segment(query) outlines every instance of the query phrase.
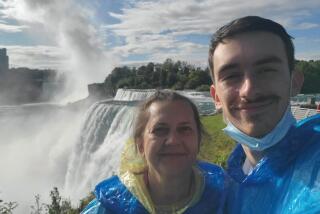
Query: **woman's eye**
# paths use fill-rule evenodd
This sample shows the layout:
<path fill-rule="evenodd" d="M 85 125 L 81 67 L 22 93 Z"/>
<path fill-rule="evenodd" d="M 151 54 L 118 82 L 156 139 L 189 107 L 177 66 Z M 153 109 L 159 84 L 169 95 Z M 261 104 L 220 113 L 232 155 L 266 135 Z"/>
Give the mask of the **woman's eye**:
<path fill-rule="evenodd" d="M 179 133 L 188 133 L 192 131 L 192 128 L 189 126 L 181 126 L 183 127 L 179 127 L 178 130 Z"/>
<path fill-rule="evenodd" d="M 169 132 L 169 128 L 163 127 L 158 127 L 152 130 L 152 132 L 153 134 L 159 137 L 167 135 Z"/>

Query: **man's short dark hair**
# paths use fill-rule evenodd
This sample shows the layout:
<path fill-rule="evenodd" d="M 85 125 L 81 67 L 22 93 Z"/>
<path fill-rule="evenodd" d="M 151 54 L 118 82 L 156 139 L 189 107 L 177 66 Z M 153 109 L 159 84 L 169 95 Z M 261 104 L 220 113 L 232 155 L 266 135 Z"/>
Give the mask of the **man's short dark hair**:
<path fill-rule="evenodd" d="M 256 16 L 247 16 L 234 20 L 220 28 L 212 37 L 209 50 L 209 56 L 208 58 L 210 73 L 213 82 L 214 84 L 213 61 L 213 55 L 215 50 L 219 43 L 224 43 L 223 39 L 231 38 L 234 36 L 242 33 L 260 31 L 269 32 L 277 35 L 280 37 L 284 44 L 288 60 L 289 71 L 291 72 L 294 68 L 294 48 L 292 40 L 293 38 L 286 31 L 283 26 L 271 20 Z"/>

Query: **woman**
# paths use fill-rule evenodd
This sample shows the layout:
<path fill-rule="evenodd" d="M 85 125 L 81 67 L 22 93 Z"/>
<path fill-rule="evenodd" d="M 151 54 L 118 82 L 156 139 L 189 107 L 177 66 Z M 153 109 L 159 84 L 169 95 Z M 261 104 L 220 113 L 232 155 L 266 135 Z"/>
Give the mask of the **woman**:
<path fill-rule="evenodd" d="M 224 202 L 224 190 L 225 182 L 223 170 L 219 167 L 208 163 L 201 163 L 196 161 L 203 133 L 202 127 L 196 106 L 187 98 L 172 91 L 158 91 L 143 103 L 138 112 L 134 133 L 134 143 L 128 144 L 124 150 L 119 175 L 106 180 L 97 185 L 95 191 L 96 199 L 89 204 L 83 213 L 220 213 Z"/>

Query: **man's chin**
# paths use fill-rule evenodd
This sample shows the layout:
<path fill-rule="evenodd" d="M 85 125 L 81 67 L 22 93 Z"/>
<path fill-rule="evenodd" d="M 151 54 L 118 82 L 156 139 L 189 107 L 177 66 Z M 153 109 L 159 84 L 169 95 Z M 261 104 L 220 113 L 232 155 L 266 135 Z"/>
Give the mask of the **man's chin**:
<path fill-rule="evenodd" d="M 263 137 L 267 132 L 268 134 L 268 130 L 266 130 L 266 128 L 262 123 L 260 119 L 259 121 L 249 122 L 244 123 L 236 127 L 240 130 L 247 135 L 252 137 L 259 138 Z"/>

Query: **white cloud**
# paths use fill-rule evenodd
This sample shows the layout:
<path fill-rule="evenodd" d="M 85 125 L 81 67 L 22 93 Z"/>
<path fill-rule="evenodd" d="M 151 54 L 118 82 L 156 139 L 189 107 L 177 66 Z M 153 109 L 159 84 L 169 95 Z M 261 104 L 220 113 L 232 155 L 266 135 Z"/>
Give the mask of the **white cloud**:
<path fill-rule="evenodd" d="M 113 12 L 109 14 L 120 21 L 114 25 L 102 26 L 97 30 L 95 25 L 91 23 L 94 13 L 73 0 L 12 0 L 8 1 L 0 0 L 0 16 L 17 20 L 18 24 L 12 26 L 12 31 L 28 28 L 25 32 L 32 32 L 38 37 L 51 39 L 51 45 L 57 45 L 61 50 L 63 56 L 67 56 L 69 60 L 62 60 L 65 66 L 79 72 L 87 82 L 101 81 L 114 66 L 120 63 L 120 57 L 126 57 L 134 55 L 145 55 L 147 60 L 160 60 L 170 57 L 182 60 L 193 60 L 197 61 L 201 60 L 206 63 L 207 45 L 200 45 L 196 42 L 187 41 L 189 35 L 210 35 L 222 25 L 235 18 L 247 15 L 258 15 L 276 20 L 290 30 L 314 29 L 319 28 L 319 24 L 305 19 L 313 15 L 315 8 L 319 8 L 320 2 L 316 0 L 311 0 L 306 3 L 296 0 L 271 0 L 267 1 L 259 0 L 251 2 L 236 0 L 178 0 L 174 1 L 168 0 L 142 0 L 138 1 L 126 0 L 126 4 L 121 13 Z M 1 24 L 9 25 L 1 21 L 0 26 L 1 32 Z M 114 38 L 111 45 L 109 38 Z M 181 36 L 188 37 L 182 41 Z M 114 47 L 106 50 L 105 47 Z M 8 25 L 7 30 L 11 29 Z"/>
<path fill-rule="evenodd" d="M 31 29 L 35 29 L 37 36 L 50 37 L 61 51 L 63 56 L 67 56 L 69 60 L 63 60 L 68 63 L 64 66 L 71 70 L 77 70 L 77 76 L 81 76 L 88 82 L 98 81 L 105 77 L 106 70 L 112 66 L 113 62 L 117 60 L 106 54 L 102 48 L 103 46 L 103 41 L 91 20 L 93 12 L 83 7 L 74 0 L 67 0 L 63 1 L 59 0 L 19 0 L 3 1 L 1 3 L 4 8 L 1 13 L 7 18 L 14 19 L 29 26 Z M 107 60 L 111 59 L 112 63 Z"/>
<path fill-rule="evenodd" d="M 21 67 L 36 68 L 45 69 L 49 68 L 54 69 L 61 69 L 65 63 L 62 62 L 66 60 L 66 56 L 64 56 L 60 48 L 51 46 L 1 46 L 7 49 L 7 54 L 9 57 L 9 61 L 10 67 Z"/>
<path fill-rule="evenodd" d="M 122 14 L 111 13 L 112 16 L 119 19 L 120 23 L 112 26 L 111 29 L 118 34 L 127 36 L 136 33 L 159 33 L 166 30 L 170 30 L 174 32 L 184 32 L 189 33 L 191 30 L 198 33 L 211 33 L 220 26 L 233 19 L 239 17 L 246 15 L 253 14 L 274 18 L 281 22 L 282 19 L 286 20 L 289 14 L 292 19 L 309 14 L 306 12 L 315 7 L 320 5 L 317 1 L 311 1 L 307 4 L 296 1 L 285 0 L 280 2 L 275 0 L 265 1 L 246 2 L 237 0 L 226 0 L 213 1 L 207 0 L 203 1 L 189 0 L 185 0 L 169 1 L 163 0 L 161 1 L 138 1 L 133 7 L 124 9 Z"/>
<path fill-rule="evenodd" d="M 66 56 L 66 60 L 61 60 L 60 65 L 64 63 L 63 68 L 69 75 L 69 86 L 67 90 L 72 100 L 86 96 L 87 92 L 87 84 L 94 82 L 102 82 L 106 76 L 118 62 L 117 57 L 105 52 L 103 49 L 104 43 L 92 21 L 93 12 L 88 9 L 83 7 L 80 3 L 75 0 L 14 0 L 6 1 L 2 0 L 0 4 L 4 8 L 1 10 L 2 16 L 8 19 L 14 19 L 23 24 L 28 25 L 30 29 L 28 32 L 32 33 L 33 28 L 36 36 L 51 38 L 53 44 L 56 44 L 60 51 L 62 56 Z"/>
<path fill-rule="evenodd" d="M 296 58 L 300 60 L 316 60 L 314 59 L 319 60 L 320 58 L 320 53 L 319 51 L 311 50 L 312 51 L 307 51 L 299 52 L 296 54 Z"/>
<path fill-rule="evenodd" d="M 295 26 L 294 28 L 293 26 L 293 29 L 302 30 L 308 29 L 319 28 L 320 26 L 318 23 L 302 22 L 304 23 L 300 23 Z"/>
<path fill-rule="evenodd" d="M 114 36 L 125 37 L 125 45 L 115 48 L 115 50 L 125 55 L 136 54 L 148 54 L 150 58 L 157 58 L 162 55 L 165 59 L 168 54 L 168 48 L 172 48 L 176 47 L 177 51 L 174 53 L 181 57 L 184 56 L 190 58 L 184 53 L 189 52 L 187 48 L 190 42 L 178 41 L 177 36 L 193 34 L 210 34 L 217 30 L 219 27 L 235 18 L 247 15 L 257 15 L 273 19 L 282 24 L 289 29 L 308 29 L 318 27 L 318 24 L 300 21 L 312 15 L 314 8 L 320 8 L 320 1 L 312 0 L 306 3 L 296 0 L 285 0 L 281 1 L 275 0 L 271 0 L 267 1 L 259 0 L 253 2 L 236 0 L 218 0 L 214 1 L 208 0 L 178 0 L 174 1 L 164 0 L 159 1 L 141 1 L 131 2 L 131 5 L 123 9 L 121 13 L 110 13 L 111 16 L 119 20 L 119 23 L 106 27 Z M 207 51 L 205 49 L 205 56 Z"/>
<path fill-rule="evenodd" d="M 0 24 L 0 31 L 2 32 L 11 33 L 22 32 L 24 29 L 29 28 L 27 26 L 23 25 L 12 25 L 8 24 L 4 21 L 1 21 Z"/>

